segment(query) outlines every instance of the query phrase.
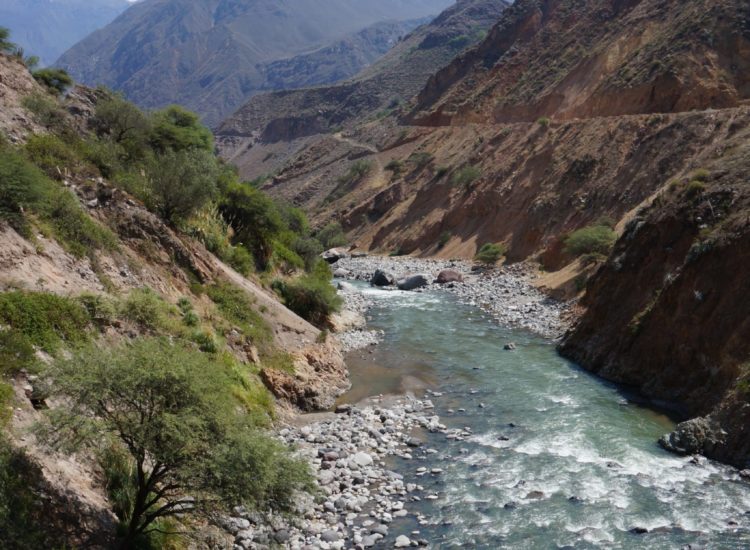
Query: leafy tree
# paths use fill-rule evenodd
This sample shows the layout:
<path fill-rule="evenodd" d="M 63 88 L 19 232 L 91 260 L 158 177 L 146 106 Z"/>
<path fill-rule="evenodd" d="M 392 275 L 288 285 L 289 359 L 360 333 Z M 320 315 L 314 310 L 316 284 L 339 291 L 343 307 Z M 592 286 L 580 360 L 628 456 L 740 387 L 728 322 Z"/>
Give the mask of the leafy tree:
<path fill-rule="evenodd" d="M 235 232 L 235 241 L 244 245 L 251 251 L 260 269 L 265 270 L 273 253 L 273 242 L 280 232 L 285 229 L 283 218 L 273 200 L 263 193 L 249 185 L 239 184 L 233 184 L 229 188 L 222 199 L 220 205 L 220 211 Z"/>
<path fill-rule="evenodd" d="M 151 136 L 151 144 L 157 151 L 165 151 L 169 150 L 178 151 L 189 149 L 200 149 L 213 152 L 213 137 L 211 131 L 200 122 L 198 115 L 179 106 L 173 105 L 153 114 L 153 128 Z"/>
<path fill-rule="evenodd" d="M 506 247 L 501 243 L 487 243 L 481 247 L 475 258 L 475 260 L 487 265 L 494 265 L 506 252 Z"/>
<path fill-rule="evenodd" d="M 320 260 L 316 265 L 312 273 L 292 280 L 274 280 L 273 288 L 284 300 L 286 306 L 297 314 L 320 328 L 326 328 L 330 315 L 340 310 L 342 300 L 330 282 L 331 274 L 330 269 L 326 263 Z"/>
<path fill-rule="evenodd" d="M 45 86 L 50 90 L 60 95 L 64 93 L 69 87 L 73 85 L 74 81 L 66 71 L 62 69 L 52 68 L 45 68 L 33 72 L 33 76 L 37 81 Z"/>
<path fill-rule="evenodd" d="M 135 105 L 127 101 L 118 95 L 114 95 L 110 98 L 100 101 L 97 105 L 95 114 L 89 124 L 99 137 L 108 137 L 116 143 L 123 146 L 131 158 L 141 158 L 146 150 L 152 127 L 149 117 Z"/>
<path fill-rule="evenodd" d="M 8 221 L 17 230 L 27 231 L 27 224 L 24 217 L 24 210 L 32 207 L 42 198 L 46 184 L 46 179 L 42 173 L 18 155 L 10 151 L 0 151 L 0 220 Z"/>
<path fill-rule="evenodd" d="M 207 150 L 197 149 L 193 150 L 167 151 L 151 159 L 148 166 L 149 185 L 151 196 L 149 200 L 151 207 L 155 210 L 166 220 L 172 222 L 186 218 L 203 207 L 217 195 L 216 179 L 218 174 L 214 155 Z"/>
<path fill-rule="evenodd" d="M 119 476 L 120 492 L 128 497 L 118 499 L 118 513 L 121 523 L 122 548 L 133 548 L 140 540 L 159 529 L 163 521 L 178 516 L 195 515 L 208 516 L 240 504 L 252 509 L 292 510 L 295 490 L 310 488 L 310 474 L 302 462 L 292 458 L 283 446 L 262 434 L 246 414 L 239 412 L 237 401 L 231 398 L 231 378 L 223 367 L 211 363 L 207 355 L 157 339 L 144 339 L 107 350 L 91 348 L 51 366 L 49 374 L 55 381 L 55 393 L 64 398 L 65 406 L 49 412 L 50 427 L 38 430 L 43 440 L 58 448 L 109 448 L 114 443 L 126 452 L 133 473 Z"/>

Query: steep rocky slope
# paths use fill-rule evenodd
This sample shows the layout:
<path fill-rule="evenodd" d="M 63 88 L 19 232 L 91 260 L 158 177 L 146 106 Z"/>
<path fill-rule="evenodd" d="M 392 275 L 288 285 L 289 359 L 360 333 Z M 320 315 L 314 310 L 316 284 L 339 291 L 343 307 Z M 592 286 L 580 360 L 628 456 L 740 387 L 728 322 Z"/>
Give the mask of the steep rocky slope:
<path fill-rule="evenodd" d="M 216 366 L 227 362 L 240 366 L 249 402 L 269 406 L 262 414 L 288 415 L 294 410 L 316 410 L 331 407 L 336 397 L 349 387 L 348 374 L 337 340 L 321 338 L 321 331 L 283 306 L 275 294 L 254 277 L 243 277 L 205 249 L 203 245 L 150 211 L 140 202 L 91 170 L 72 162 L 49 167 L 55 178 L 44 180 L 72 201 L 62 201 L 57 215 L 69 230 L 64 240 L 56 228 L 24 206 L 21 215 L 29 215 L 31 227 L 8 221 L 14 195 L 13 182 L 2 181 L 0 236 L 0 299 L 10 296 L 53 296 L 80 311 L 83 302 L 109 305 L 109 313 L 93 314 L 87 323 L 85 340 L 107 345 L 156 335 L 182 339 L 175 331 L 182 331 L 178 303 L 189 303 L 193 319 L 190 330 L 203 331 L 211 323 L 209 348 L 217 345 Z M 91 454 L 54 452 L 40 444 L 30 428 L 44 419 L 38 395 L 47 391 L 34 374 L 6 363 L 12 352 L 1 348 L 3 360 L 0 381 L 0 436 L 3 454 L 7 452 L 7 440 L 26 454 L 36 500 L 24 513 L 38 521 L 44 518 L 44 527 L 29 535 L 53 532 L 55 545 L 110 548 L 116 521 L 103 484 L 102 471 Z M 8 159 L 30 154 L 21 147 L 35 139 L 42 148 L 54 143 L 53 134 L 63 126 L 73 141 L 90 135 L 91 117 L 103 95 L 84 87 L 74 87 L 59 103 L 40 86 L 17 59 L 0 54 L 0 114 L 0 152 L 4 177 L 8 176 Z M 149 327 L 122 314 L 122 304 L 136 296 L 145 297 L 169 324 Z M 231 289 L 233 299 L 252 319 L 251 325 L 225 316 L 210 289 Z M 5 337 L 18 327 L 6 319 L 15 312 L 6 300 L 0 312 L 4 319 L 0 332 L 4 345 L 16 342 Z M 92 242 L 86 232 L 106 235 L 106 244 L 83 251 L 71 246 L 71 239 Z M 50 351 L 39 349 L 29 352 L 42 362 L 53 361 Z M 3 537 L 0 546 L 12 548 L 29 547 Z M 27 98 L 36 98 L 36 108 L 29 110 Z M 15 394 L 5 393 L 10 381 Z M 279 399 L 275 412 L 271 394 Z M 3 485 L 1 496 L 6 499 L 8 488 Z M 20 314 L 36 315 L 19 307 Z M 281 367 L 275 357 L 284 357 Z"/>
<path fill-rule="evenodd" d="M 86 38 L 63 55 L 56 64 L 67 69 L 77 80 L 90 85 L 104 84 L 120 91 L 141 106 L 150 108 L 179 103 L 200 113 L 208 124 L 216 124 L 255 93 L 279 87 L 329 83 L 334 79 L 349 76 L 373 60 L 399 31 L 399 25 L 387 29 L 388 39 L 383 41 L 383 29 L 354 34 L 377 23 L 412 20 L 435 14 L 449 4 L 449 0 L 435 0 L 367 2 L 363 0 L 326 2 L 302 1 L 251 1 L 213 0 L 202 2 L 187 0 L 149 0 L 135 5 L 110 25 Z M 298 81 L 289 74 L 290 67 L 305 67 Z M 330 60 L 334 52 L 337 68 L 331 71 Z M 288 59 L 303 56 L 294 62 Z"/>
<path fill-rule="evenodd" d="M 483 243 L 500 242 L 507 244 L 509 261 L 536 260 L 547 270 L 565 269 L 544 279 L 579 290 L 595 271 L 584 298 L 582 320 L 561 345 L 563 353 L 604 377 L 627 385 L 692 420 L 662 442 L 668 449 L 700 453 L 748 468 L 748 338 L 745 269 L 747 221 L 746 181 L 750 116 L 747 66 L 750 61 L 750 3 L 738 0 L 716 2 L 655 0 L 592 2 L 520 0 L 506 11 L 484 41 L 435 74 L 401 116 L 363 124 L 306 146 L 265 184 L 267 191 L 305 206 L 320 224 L 338 219 L 361 249 L 448 257 L 472 257 Z M 569 233 L 607 217 L 613 219 L 622 235 L 606 265 L 575 263 L 563 244 Z"/>
<path fill-rule="evenodd" d="M 349 81 L 333 86 L 275 92 L 256 96 L 223 122 L 216 130 L 217 141 L 223 156 L 238 166 L 245 177 L 253 177 L 276 170 L 299 148 L 309 143 L 311 137 L 352 126 L 374 116 L 383 117 L 414 96 L 436 70 L 452 60 L 456 53 L 481 39 L 509 4 L 503 0 L 462 0 L 439 15 L 434 21 L 422 26 L 407 36 L 381 59 Z M 283 144 L 296 141 L 296 147 L 290 149 Z"/>
<path fill-rule="evenodd" d="M 4 0 L 0 6 L 0 25 L 8 28 L 12 31 L 14 41 L 24 48 L 27 53 L 39 56 L 42 65 L 50 65 L 64 52 L 79 41 L 98 29 L 110 23 L 130 5 L 129 0 L 98 0 L 94 2 L 87 0 Z"/>

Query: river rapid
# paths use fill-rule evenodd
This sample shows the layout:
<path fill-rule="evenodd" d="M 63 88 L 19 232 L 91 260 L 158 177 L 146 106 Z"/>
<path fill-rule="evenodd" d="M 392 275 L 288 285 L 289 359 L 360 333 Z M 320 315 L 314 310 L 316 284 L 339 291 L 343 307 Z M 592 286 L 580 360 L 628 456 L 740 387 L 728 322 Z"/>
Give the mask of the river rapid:
<path fill-rule="evenodd" d="M 750 548 L 750 487 L 733 469 L 699 458 L 672 456 L 657 445 L 658 438 L 672 429 L 675 423 L 664 414 L 634 404 L 626 394 L 558 356 L 552 340 L 521 329 L 504 328 L 491 314 L 461 301 L 459 297 L 444 291 L 406 292 L 376 289 L 359 282 L 356 287 L 370 303 L 367 328 L 382 331 L 382 343 L 348 355 L 354 389 L 341 400 L 354 403 L 369 395 L 410 392 L 430 399 L 448 432 L 430 433 L 419 428 L 413 434 L 426 444 L 409 459 L 390 457 L 387 466 L 425 491 L 406 505 L 411 514 L 392 523 L 383 547 L 392 547 L 398 534 L 426 540 L 432 548 L 595 549 Z M 503 349 L 510 341 L 516 345 L 513 351 Z"/>

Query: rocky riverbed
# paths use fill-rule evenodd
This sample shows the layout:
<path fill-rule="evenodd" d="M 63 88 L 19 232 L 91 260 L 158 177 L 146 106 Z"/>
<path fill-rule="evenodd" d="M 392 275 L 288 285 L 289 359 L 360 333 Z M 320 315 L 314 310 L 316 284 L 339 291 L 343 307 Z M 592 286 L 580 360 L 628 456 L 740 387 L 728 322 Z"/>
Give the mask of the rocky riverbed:
<path fill-rule="evenodd" d="M 442 469 L 421 467 L 419 462 L 438 451 L 426 447 L 420 438 L 420 432 L 444 432 L 449 437 L 458 437 L 462 435 L 449 432 L 432 411 L 434 407 L 430 400 L 407 396 L 396 398 L 375 398 L 360 406 L 340 406 L 336 414 L 314 415 L 301 418 L 301 425 L 283 428 L 278 435 L 286 443 L 298 449 L 299 456 L 308 459 L 321 491 L 317 498 L 301 495 L 298 506 L 299 518 L 290 523 L 280 517 L 262 516 L 237 508 L 234 516 L 225 520 L 224 527 L 235 536 L 235 550 L 258 549 L 281 546 L 292 549 L 362 549 L 383 545 L 387 540 L 389 547 L 427 546 L 417 531 L 388 540 L 389 527 L 392 522 L 409 514 L 410 503 L 435 497 L 418 484 L 403 482 L 403 476 L 390 470 L 386 462 L 393 459 L 413 463 L 413 468 L 418 477 L 441 476 Z M 417 514 L 416 519 L 422 525 L 429 520 Z"/>
<path fill-rule="evenodd" d="M 510 327 L 527 329 L 549 338 L 559 338 L 569 326 L 570 304 L 551 299 L 532 285 L 533 269 L 522 264 L 475 272 L 473 263 L 457 260 L 442 260 L 401 257 L 389 258 L 368 256 L 359 258 L 345 257 L 338 260 L 333 267 L 338 278 L 365 281 L 369 282 L 377 270 L 392 276 L 393 281 L 417 274 L 423 274 L 429 283 L 415 291 L 420 292 L 437 289 L 455 294 L 461 302 L 479 307 L 488 312 L 500 323 Z M 440 284 L 435 282 L 441 272 L 456 272 L 462 280 Z M 353 294 L 345 287 L 342 293 L 346 300 L 355 300 L 347 297 Z M 384 286 L 390 288 L 395 290 L 396 286 Z"/>

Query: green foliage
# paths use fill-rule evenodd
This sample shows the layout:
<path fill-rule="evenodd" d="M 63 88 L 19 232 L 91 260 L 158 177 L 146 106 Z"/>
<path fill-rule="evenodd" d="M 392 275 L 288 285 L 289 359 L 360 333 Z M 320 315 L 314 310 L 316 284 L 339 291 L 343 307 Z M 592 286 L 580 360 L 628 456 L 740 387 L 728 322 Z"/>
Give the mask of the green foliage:
<path fill-rule="evenodd" d="M 30 338 L 16 330 L 0 330 L 0 375 L 9 376 L 13 376 L 23 369 L 32 366 L 35 360 L 35 352 Z"/>
<path fill-rule="evenodd" d="M 19 341 L 14 347 L 23 351 L 26 344 L 32 345 L 51 353 L 55 352 L 63 341 L 68 344 L 79 344 L 88 340 L 87 331 L 90 319 L 85 309 L 75 300 L 50 293 L 38 292 L 10 291 L 0 294 L 0 324 L 8 326 L 19 337 L 26 340 L 25 344 Z"/>
<path fill-rule="evenodd" d="M 273 265 L 287 273 L 291 273 L 297 270 L 303 269 L 305 266 L 305 261 L 295 252 L 289 249 L 283 242 L 275 241 L 273 244 L 273 250 L 272 261 Z"/>
<path fill-rule="evenodd" d="M 48 375 L 56 381 L 55 388 L 67 407 L 50 412 L 51 429 L 40 433 L 42 439 L 62 448 L 96 447 L 103 441 L 120 441 L 130 458 L 111 470 L 118 474 L 109 478 L 110 485 L 124 487 L 124 498 L 119 499 L 123 521 L 123 546 L 129 548 L 141 537 L 154 531 L 156 521 L 177 517 L 205 515 L 240 504 L 252 509 L 292 510 L 294 491 L 311 487 L 309 471 L 303 462 L 293 458 L 283 446 L 258 431 L 248 416 L 239 412 L 236 401 L 228 398 L 234 385 L 232 374 L 206 356 L 186 347 L 170 345 L 166 340 L 146 339 L 104 350 L 90 348 L 52 366 Z M 135 475 L 128 468 L 134 463 Z"/>
<path fill-rule="evenodd" d="M 465 166 L 454 173 L 451 179 L 452 185 L 466 189 L 478 179 L 481 177 L 481 171 L 477 168 L 473 166 Z"/>
<path fill-rule="evenodd" d="M 157 331 L 165 330 L 171 326 L 170 319 L 172 310 L 168 303 L 164 301 L 161 297 L 150 288 L 145 287 L 132 290 L 122 302 L 120 306 L 120 314 L 126 319 L 146 329 Z"/>
<path fill-rule="evenodd" d="M 68 88 L 74 84 L 73 80 L 65 70 L 57 68 L 45 68 L 33 72 L 33 77 L 41 84 L 58 95 L 62 95 Z"/>
<path fill-rule="evenodd" d="M 192 337 L 192 341 L 199 346 L 198 347 L 201 352 L 213 354 L 218 352 L 218 345 L 214 336 L 214 335 L 206 331 L 196 331 Z"/>
<path fill-rule="evenodd" d="M 331 274 L 328 266 L 324 262 L 320 262 L 313 273 L 291 280 L 275 280 L 272 287 L 283 299 L 286 306 L 305 319 L 317 326 L 323 328 L 328 324 L 330 315 L 340 310 L 342 302 L 335 289 L 330 283 Z"/>
<path fill-rule="evenodd" d="M 345 174 L 338 179 L 339 185 L 348 186 L 361 181 L 372 169 L 372 161 L 363 160 L 359 160 L 352 164 L 346 174 Z"/>
<path fill-rule="evenodd" d="M 208 204 L 217 194 L 216 180 L 218 175 L 216 161 L 212 153 L 201 149 L 194 150 L 168 151 L 152 159 L 148 166 L 148 170 L 151 192 L 149 203 L 165 220 L 173 222 L 188 217 Z"/>
<path fill-rule="evenodd" d="M 474 259 L 477 261 L 487 265 L 494 265 L 505 255 L 507 248 L 503 243 L 486 243 L 479 250 Z"/>
<path fill-rule="evenodd" d="M 40 172 L 13 152 L 0 150 L 0 219 L 7 221 L 15 228 L 24 233 L 28 233 L 28 225 L 24 215 L 24 210 L 30 210 L 41 201 L 48 186 L 48 182 Z"/>
<path fill-rule="evenodd" d="M 144 159 L 149 146 L 149 142 L 153 129 L 152 120 L 135 105 L 125 100 L 119 95 L 108 93 L 108 97 L 98 102 L 94 116 L 89 123 L 91 127 L 99 137 L 113 142 L 121 146 L 125 154 L 130 161 Z"/>
<path fill-rule="evenodd" d="M 398 177 L 402 173 L 404 169 L 404 164 L 402 160 L 393 159 L 386 164 L 385 169 L 393 173 L 394 177 Z"/>
<path fill-rule="evenodd" d="M 440 249 L 444 248 L 446 244 L 450 241 L 453 235 L 448 231 L 443 231 L 440 235 L 438 242 L 438 248 Z"/>
<path fill-rule="evenodd" d="M 66 124 L 66 115 L 57 102 L 53 100 L 50 96 L 38 93 L 34 93 L 22 99 L 22 106 L 32 114 L 35 121 L 45 127 L 56 130 L 62 130 Z"/>
<path fill-rule="evenodd" d="M 264 270 L 268 267 L 273 251 L 273 243 L 280 232 L 285 229 L 283 219 L 276 205 L 271 198 L 260 191 L 248 185 L 238 184 L 233 184 L 228 189 L 220 203 L 220 211 L 235 233 L 235 245 L 240 243 L 251 251 L 258 265 L 258 269 Z"/>
<path fill-rule="evenodd" d="M 228 283 L 221 283 L 207 287 L 206 291 L 209 297 L 217 306 L 222 314 L 233 324 L 239 327 L 246 336 L 250 337 L 254 343 L 262 344 L 270 342 L 272 336 L 271 329 L 256 310 L 255 303 L 245 291 Z"/>
<path fill-rule="evenodd" d="M 692 180 L 705 183 L 709 178 L 711 174 L 708 170 L 704 169 L 697 169 L 691 176 Z"/>
<path fill-rule="evenodd" d="M 318 239 L 311 237 L 301 236 L 296 238 L 293 244 L 293 251 L 303 260 L 305 269 L 307 271 L 311 271 L 314 267 L 320 255 L 325 249 Z"/>
<path fill-rule="evenodd" d="M 551 122 L 550 118 L 546 117 L 542 117 L 537 120 L 537 124 L 541 127 L 546 129 L 550 126 Z"/>
<path fill-rule="evenodd" d="M 28 159 L 47 174 L 46 175 L 54 179 L 61 179 L 61 175 L 64 170 L 72 168 L 79 162 L 80 156 L 71 146 L 71 144 L 54 135 L 46 134 L 36 134 L 30 136 L 24 147 L 24 151 Z"/>
<path fill-rule="evenodd" d="M 150 140 L 152 147 L 159 152 L 174 151 L 182 151 L 192 149 L 199 149 L 209 152 L 213 152 L 213 136 L 209 129 L 202 124 L 196 114 L 176 105 L 173 105 L 155 113 L 152 118 L 153 124 Z"/>
<path fill-rule="evenodd" d="M 468 35 L 463 34 L 454 37 L 449 40 L 448 45 L 451 49 L 460 50 L 464 48 L 470 44 L 471 39 Z"/>
<path fill-rule="evenodd" d="M 85 293 L 77 297 L 78 301 L 86 310 L 90 319 L 95 323 L 101 327 L 111 325 L 116 319 L 118 315 L 117 304 L 115 301 L 107 296 L 100 294 Z"/>
<path fill-rule="evenodd" d="M 9 423 L 12 418 L 13 412 L 13 408 L 14 392 L 12 386 L 0 380 L 0 429 L 4 428 Z"/>
<path fill-rule="evenodd" d="M 315 236 L 322 245 L 324 249 L 339 247 L 346 245 L 348 241 L 340 223 L 336 222 L 331 222 L 320 230 Z"/>
<path fill-rule="evenodd" d="M 409 162 L 415 165 L 417 169 L 422 169 L 429 165 L 434 160 L 434 156 L 427 152 L 416 152 L 409 156 Z"/>
<path fill-rule="evenodd" d="M 702 195 L 706 188 L 705 184 L 701 181 L 696 179 L 691 181 L 686 185 L 685 189 L 685 193 L 688 198 L 692 199 Z"/>
<path fill-rule="evenodd" d="M 10 39 L 11 34 L 9 29 L 4 27 L 0 27 L 0 52 L 11 53 L 15 50 L 16 46 Z"/>
<path fill-rule="evenodd" d="M 599 254 L 608 256 L 617 239 L 617 235 L 613 229 L 606 225 L 593 225 L 578 230 L 567 236 L 564 241 L 566 253 L 576 257 L 582 256 L 588 254 Z"/>

